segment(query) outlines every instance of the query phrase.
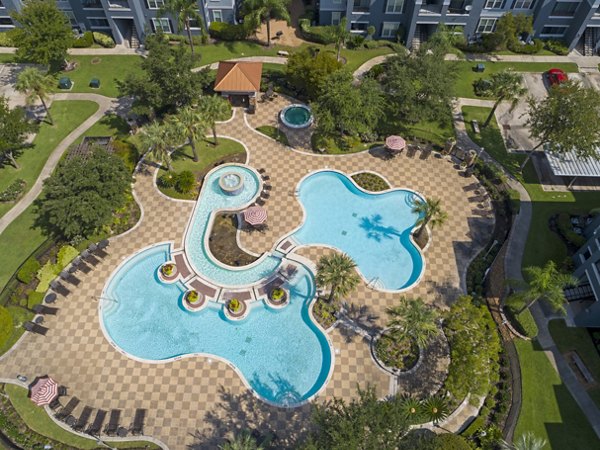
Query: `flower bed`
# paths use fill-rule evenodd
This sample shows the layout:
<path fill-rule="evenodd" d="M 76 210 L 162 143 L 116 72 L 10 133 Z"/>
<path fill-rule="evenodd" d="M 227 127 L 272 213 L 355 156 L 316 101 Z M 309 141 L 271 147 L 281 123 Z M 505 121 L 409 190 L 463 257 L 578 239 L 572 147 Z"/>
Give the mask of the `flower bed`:
<path fill-rule="evenodd" d="M 383 178 L 376 174 L 368 172 L 362 172 L 351 176 L 353 177 L 351 178 L 362 188 L 369 191 L 376 192 L 383 191 L 391 188 L 390 186 Z"/>
<path fill-rule="evenodd" d="M 402 371 L 407 371 L 416 366 L 420 356 L 420 349 L 414 340 L 406 338 L 395 337 L 389 332 L 383 332 L 376 340 L 374 344 L 374 356 L 387 368 L 396 369 Z"/>
<path fill-rule="evenodd" d="M 336 305 L 328 302 L 320 298 L 318 298 L 314 304 L 312 311 L 314 317 L 321 326 L 325 329 L 330 328 L 337 320 L 336 316 L 337 310 Z"/>

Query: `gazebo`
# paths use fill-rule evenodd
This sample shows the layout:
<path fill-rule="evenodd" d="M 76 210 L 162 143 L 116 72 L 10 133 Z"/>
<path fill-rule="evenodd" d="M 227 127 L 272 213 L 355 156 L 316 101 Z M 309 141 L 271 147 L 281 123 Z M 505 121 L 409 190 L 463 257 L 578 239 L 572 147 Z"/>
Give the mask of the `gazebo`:
<path fill-rule="evenodd" d="M 553 175 L 563 178 L 568 182 L 567 188 L 570 189 L 577 180 L 581 180 L 585 184 L 588 179 L 587 184 L 596 185 L 598 179 L 600 179 L 600 160 L 589 158 L 579 158 L 574 150 L 563 154 L 559 154 L 546 150 L 545 155 Z M 600 147 L 597 152 L 600 157 Z"/>
<path fill-rule="evenodd" d="M 258 62 L 245 62 L 221 61 L 219 63 L 214 88 L 215 91 L 220 93 L 224 97 L 228 99 L 233 106 L 241 105 L 249 108 L 249 112 L 253 112 L 256 107 L 256 99 L 260 88 L 262 73 L 262 63 Z"/>

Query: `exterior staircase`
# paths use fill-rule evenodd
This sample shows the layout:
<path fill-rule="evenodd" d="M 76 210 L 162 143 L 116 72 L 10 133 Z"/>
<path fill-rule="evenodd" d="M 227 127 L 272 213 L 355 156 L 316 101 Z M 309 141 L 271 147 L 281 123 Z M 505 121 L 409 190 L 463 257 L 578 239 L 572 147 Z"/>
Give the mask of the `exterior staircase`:
<path fill-rule="evenodd" d="M 137 28 L 136 30 L 135 22 L 133 22 L 131 27 L 130 29 L 130 33 L 129 40 L 128 38 L 130 48 L 136 49 L 140 47 L 140 43 L 138 37 Z"/>
<path fill-rule="evenodd" d="M 587 28 L 584 33 L 584 42 L 583 55 L 586 56 L 593 56 L 594 52 L 594 33 L 593 29 L 591 29 Z"/>

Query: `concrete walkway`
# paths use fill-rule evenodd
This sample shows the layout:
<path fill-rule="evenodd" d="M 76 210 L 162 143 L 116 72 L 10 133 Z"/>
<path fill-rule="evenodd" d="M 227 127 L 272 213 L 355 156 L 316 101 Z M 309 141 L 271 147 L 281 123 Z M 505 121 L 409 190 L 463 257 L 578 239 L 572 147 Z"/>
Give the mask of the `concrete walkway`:
<path fill-rule="evenodd" d="M 68 55 L 139 55 L 146 56 L 146 51 L 142 47 L 137 49 L 129 48 L 122 46 L 117 46 L 113 48 L 73 48 L 68 50 Z M 0 47 L 0 54 L 12 54 L 16 52 L 16 48 L 12 47 Z"/>
<path fill-rule="evenodd" d="M 287 57 L 275 56 L 250 56 L 248 57 L 242 57 L 229 59 L 223 61 L 236 61 L 255 62 L 259 62 L 271 64 L 279 64 L 283 65 L 287 63 Z M 196 67 L 192 69 L 193 72 L 197 72 L 203 69 L 208 67 L 212 70 L 216 70 L 218 66 L 219 62 L 213 62 L 215 63 L 207 64 L 202 66 Z"/>
<path fill-rule="evenodd" d="M 83 100 L 92 101 L 98 104 L 98 110 L 93 114 L 58 144 L 49 157 L 32 187 L 4 216 L 0 218 L 0 233 L 2 233 L 25 209 L 29 207 L 38 196 L 42 190 L 43 186 L 43 181 L 50 176 L 60 160 L 63 154 L 69 147 L 74 142 L 86 131 L 106 114 L 110 112 L 118 113 L 126 108 L 124 104 L 128 101 L 124 99 L 115 99 L 96 94 L 60 93 L 52 96 L 52 101 L 57 100 Z"/>

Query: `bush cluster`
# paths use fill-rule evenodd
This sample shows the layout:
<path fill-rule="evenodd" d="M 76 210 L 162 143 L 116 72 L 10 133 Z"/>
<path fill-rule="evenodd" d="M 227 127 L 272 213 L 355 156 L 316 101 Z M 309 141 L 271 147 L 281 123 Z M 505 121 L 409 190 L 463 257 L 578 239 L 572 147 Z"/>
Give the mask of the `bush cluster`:
<path fill-rule="evenodd" d="M 187 170 L 179 173 L 173 172 L 169 172 L 159 177 L 158 182 L 159 186 L 166 188 L 173 188 L 177 191 L 181 193 L 189 193 L 193 189 L 196 184 L 196 179 L 194 174 L 191 171 Z"/>
<path fill-rule="evenodd" d="M 529 310 L 525 310 L 519 314 L 518 312 L 522 306 L 507 304 L 504 309 L 504 310 L 508 317 L 510 322 L 517 330 L 517 331 L 525 336 L 532 338 L 538 335 L 538 328 Z"/>
<path fill-rule="evenodd" d="M 334 26 L 311 26 L 309 19 L 304 18 L 299 20 L 299 26 L 300 34 L 302 38 L 308 41 L 327 45 L 335 42 L 332 31 Z"/>
<path fill-rule="evenodd" d="M 105 48 L 113 48 L 116 46 L 115 42 L 113 38 L 107 34 L 100 32 L 93 32 L 93 41 Z"/>
<path fill-rule="evenodd" d="M 187 35 L 169 34 L 167 39 L 171 42 L 175 42 L 189 44 L 188 37 Z M 201 45 L 207 43 L 207 38 L 203 35 L 192 35 L 192 41 L 194 45 Z"/>
<path fill-rule="evenodd" d="M 87 48 L 91 47 L 94 43 L 94 37 L 92 32 L 91 31 L 87 31 L 83 34 L 84 35 L 73 41 L 72 47 L 75 48 Z"/>
<path fill-rule="evenodd" d="M 0 34 L 0 47 L 12 47 L 14 46 L 14 42 L 8 32 L 3 32 L 1 33 Z"/>
<path fill-rule="evenodd" d="M 17 279 L 21 282 L 25 284 L 29 284 L 34 278 L 41 267 L 40 263 L 35 258 L 31 257 L 26 260 L 17 273 Z"/>
<path fill-rule="evenodd" d="M 557 226 L 560 233 L 571 245 L 578 248 L 585 244 L 586 240 L 585 237 L 574 232 L 571 223 L 569 214 L 563 212 L 558 215 L 557 220 Z"/>
<path fill-rule="evenodd" d="M 21 195 L 25 189 L 26 183 L 23 179 L 17 179 L 7 187 L 4 191 L 0 192 L 0 202 L 9 202 L 17 200 Z"/>
<path fill-rule="evenodd" d="M 212 22 L 209 28 L 209 32 L 210 36 L 216 39 L 227 41 L 234 41 L 241 40 L 245 39 L 248 35 L 248 31 L 245 26 L 241 25 L 230 24 L 225 22 Z"/>
<path fill-rule="evenodd" d="M 570 52 L 569 51 L 568 47 L 562 42 L 558 40 L 548 40 L 544 42 L 544 48 L 558 55 L 566 55 Z"/>
<path fill-rule="evenodd" d="M 531 44 L 517 44 L 509 45 L 508 48 L 515 53 L 522 54 L 536 54 L 540 52 L 544 46 L 544 42 L 538 39 L 534 39 Z"/>

